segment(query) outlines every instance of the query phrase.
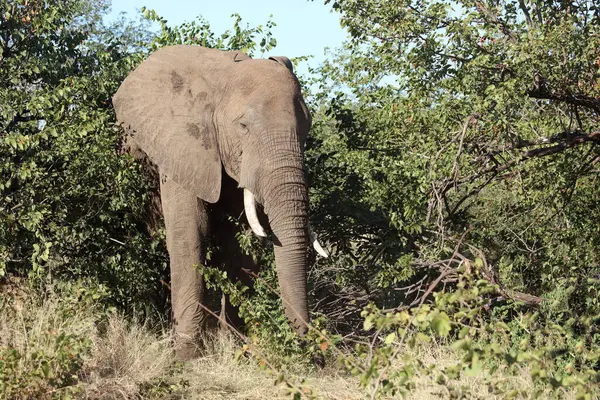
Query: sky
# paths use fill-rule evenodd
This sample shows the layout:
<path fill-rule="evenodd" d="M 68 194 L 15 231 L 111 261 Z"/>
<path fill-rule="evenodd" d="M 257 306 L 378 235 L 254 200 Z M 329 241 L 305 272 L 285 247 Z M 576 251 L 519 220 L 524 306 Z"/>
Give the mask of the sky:
<path fill-rule="evenodd" d="M 315 66 L 325 59 L 325 48 L 334 49 L 341 46 L 346 37 L 346 33 L 340 26 L 338 14 L 330 11 L 330 5 L 324 5 L 322 0 L 309 1 L 305 0 L 112 0 L 112 10 L 108 18 L 114 18 L 121 12 L 127 12 L 130 17 L 139 16 L 139 11 L 143 6 L 154 10 L 172 26 L 195 19 L 197 15 L 204 17 L 210 24 L 213 31 L 218 34 L 233 27 L 232 13 L 238 13 L 242 17 L 242 21 L 254 26 L 266 23 L 272 13 L 272 19 L 277 25 L 272 31 L 277 43 L 276 48 L 267 53 L 264 57 L 282 55 L 290 58 L 311 55 L 315 57 L 308 63 Z M 299 73 L 306 71 L 306 67 L 301 65 Z"/>

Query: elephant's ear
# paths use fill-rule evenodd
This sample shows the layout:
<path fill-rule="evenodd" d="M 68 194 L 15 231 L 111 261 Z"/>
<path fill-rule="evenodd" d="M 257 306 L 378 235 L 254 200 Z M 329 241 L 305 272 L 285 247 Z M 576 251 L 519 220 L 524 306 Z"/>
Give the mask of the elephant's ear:
<path fill-rule="evenodd" d="M 272 56 L 274 57 L 269 57 L 269 60 L 271 60 L 275 61 L 289 69 L 293 74 L 294 71 L 292 62 L 287 57 L 283 56 Z"/>
<path fill-rule="evenodd" d="M 204 78 L 208 70 L 213 74 L 218 74 L 224 64 L 233 63 L 237 53 L 220 51 L 194 46 L 174 46 L 161 49 L 153 54 L 126 78 L 114 97 L 113 102 L 118 121 L 122 124 L 131 138 L 152 160 L 159 168 L 160 172 L 199 197 L 211 203 L 218 201 L 221 187 L 221 163 L 213 118 L 216 88 L 212 88 Z"/>

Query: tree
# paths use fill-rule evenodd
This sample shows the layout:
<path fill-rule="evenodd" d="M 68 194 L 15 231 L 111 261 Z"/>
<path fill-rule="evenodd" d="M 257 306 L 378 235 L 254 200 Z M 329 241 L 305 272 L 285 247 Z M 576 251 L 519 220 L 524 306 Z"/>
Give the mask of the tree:
<path fill-rule="evenodd" d="M 308 159 L 315 182 L 315 211 L 328 226 L 328 237 L 342 255 L 344 268 L 336 267 L 336 278 L 354 281 L 355 293 L 364 293 L 363 300 L 376 300 L 383 305 L 401 300 L 397 289 L 388 294 L 380 288 L 397 288 L 399 282 L 418 282 L 434 263 L 452 253 L 457 242 L 474 246 L 485 253 L 491 266 L 490 279 L 502 286 L 556 300 L 553 311 L 570 316 L 569 308 L 593 314 L 598 302 L 595 280 L 599 263 L 597 180 L 600 151 L 598 127 L 599 30 L 600 7 L 593 1 L 460 1 L 449 3 L 435 0 L 373 1 L 332 1 L 351 37 L 344 50 L 319 70 L 324 74 L 316 103 L 321 102 Z"/>
<path fill-rule="evenodd" d="M 121 80 L 142 55 L 119 51 L 117 37 L 104 44 L 94 40 L 100 35 L 109 36 L 99 21 L 107 7 L 104 1 L 63 0 L 51 3 L 33 0 L 5 1 L 1 2 L 0 29 L 0 110 L 2 117 L 0 129 L 0 254 L 0 274 L 13 273 L 43 279 L 91 277 L 109 287 L 112 302 L 127 307 L 146 297 L 154 298 L 159 307 L 166 291 L 159 282 L 166 268 L 164 249 L 158 240 L 150 238 L 140 226 L 147 185 L 134 162 L 117 154 L 118 136 L 110 101 Z"/>

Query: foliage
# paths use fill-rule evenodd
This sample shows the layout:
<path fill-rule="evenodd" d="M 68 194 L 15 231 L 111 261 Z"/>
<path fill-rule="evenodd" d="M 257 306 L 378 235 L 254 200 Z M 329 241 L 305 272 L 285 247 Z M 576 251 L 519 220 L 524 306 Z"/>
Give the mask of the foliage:
<path fill-rule="evenodd" d="M 494 378 L 494 370 L 513 376 L 518 369 L 529 369 L 536 389 L 532 397 L 561 396 L 565 387 L 577 391 L 582 398 L 593 398 L 598 392 L 595 360 L 599 353 L 597 340 L 598 268 L 598 131 L 598 7 L 594 2 L 514 1 L 366 1 L 329 1 L 352 37 L 343 50 L 317 70 L 312 83 L 320 88 L 313 98 L 313 136 L 308 144 L 307 160 L 313 184 L 311 194 L 313 217 L 333 251 L 332 261 L 318 263 L 314 275 L 319 310 L 330 317 L 330 326 L 371 343 L 357 349 L 357 359 L 349 361 L 349 368 L 359 375 L 372 398 L 412 390 L 415 374 L 427 374 L 428 368 L 415 360 L 399 361 L 409 342 L 440 337 L 468 353 L 453 371 L 441 371 L 441 381 L 450 382 L 462 371 L 486 370 L 492 389 L 503 396 L 522 396 L 502 387 L 502 376 Z M 464 260 L 485 260 L 485 275 L 471 268 L 441 286 L 456 251 L 449 244 L 458 243 L 467 250 Z M 492 289 L 495 300 L 481 293 Z M 450 396 L 462 396 L 453 387 Z"/>
<path fill-rule="evenodd" d="M 165 293 L 159 281 L 166 268 L 163 243 L 147 235 L 141 223 L 147 187 L 137 166 L 117 153 L 118 136 L 110 101 L 121 80 L 140 57 L 135 54 L 122 53 L 113 43 L 120 41 L 101 29 L 95 12 L 88 13 L 92 3 L 70 0 L 49 3 L 23 0 L 3 3 L 1 38 L 0 105 L 2 120 L 0 135 L 0 219 L 0 273 L 27 275 L 39 281 L 89 276 L 106 283 L 112 292 L 110 301 L 127 308 L 153 297 L 157 306 L 163 307 Z M 106 45 L 93 41 L 101 36 L 113 44 Z"/>
<path fill-rule="evenodd" d="M 23 370 L 18 363 L 22 356 L 17 350 L 9 348 L 0 348 L 0 393 L 7 398 L 26 398 L 37 397 L 50 391 L 59 390 L 66 395 L 75 391 L 73 385 L 77 380 L 77 373 L 81 367 L 82 358 L 89 349 L 89 342 L 83 338 L 72 337 L 62 334 L 54 338 L 56 345 L 54 349 L 55 355 L 49 355 L 41 350 L 35 351 L 31 355 L 34 366 L 31 370 Z"/>
<path fill-rule="evenodd" d="M 422 302 L 418 306 L 401 308 L 390 312 L 371 306 L 363 312 L 365 330 L 375 331 L 375 339 L 369 344 L 356 345 L 357 357 L 345 359 L 346 364 L 350 371 L 360 376 L 362 385 L 373 398 L 385 395 L 406 394 L 414 389 L 414 377 L 424 374 L 436 376 L 437 382 L 447 387 L 449 395 L 456 398 L 472 395 L 469 388 L 457 384 L 463 376 L 484 376 L 490 393 L 505 398 L 560 398 L 567 393 L 575 393 L 576 398 L 594 398 L 600 391 L 600 381 L 596 367 L 600 346 L 597 333 L 586 337 L 580 332 L 594 330 L 594 318 L 573 319 L 562 325 L 536 311 L 514 312 L 524 305 L 511 300 L 498 305 L 496 296 L 500 288 L 486 280 L 487 265 L 483 259 L 464 259 L 454 261 L 458 264 L 455 289 L 449 290 L 437 290 L 433 292 L 434 302 L 430 305 Z M 442 367 L 423 363 L 420 359 L 405 355 L 408 349 L 431 345 L 432 341 L 440 341 L 457 351 L 457 360 L 451 365 Z M 526 372 L 534 385 L 525 391 L 512 385 L 509 378 L 522 376 Z"/>
<path fill-rule="evenodd" d="M 227 30 L 220 35 L 215 34 L 211 29 L 209 22 L 202 17 L 198 17 L 190 22 L 185 22 L 178 26 L 170 27 L 165 19 L 161 17 L 153 10 L 142 8 L 142 12 L 145 18 L 160 25 L 160 31 L 148 48 L 153 51 L 163 46 L 180 44 L 191 45 L 196 45 L 223 50 L 240 50 L 252 56 L 257 49 L 263 54 L 275 47 L 277 43 L 270 30 L 277 25 L 269 19 L 264 27 L 260 25 L 253 27 L 242 24 L 242 17 L 238 14 L 233 14 L 234 22 L 232 30 Z"/>
<path fill-rule="evenodd" d="M 594 2 L 512 1 L 461 1 L 449 3 L 434 0 L 397 2 L 344 0 L 331 2 L 351 36 L 344 50 L 319 69 L 313 83 L 321 88 L 311 103 L 317 109 L 307 156 L 313 182 L 312 207 L 316 226 L 322 228 L 338 260 L 335 265 L 322 265 L 321 289 L 360 301 L 352 310 L 353 328 L 361 306 L 373 300 L 382 307 L 416 300 L 410 293 L 397 289 L 423 279 L 424 265 L 443 256 L 446 242 L 461 239 L 481 249 L 492 266 L 495 280 L 504 287 L 555 300 L 555 317 L 567 319 L 572 313 L 592 315 L 597 305 L 598 227 L 597 177 L 598 144 L 598 7 Z M 348 313 L 337 310 L 342 326 L 348 321 Z"/>
<path fill-rule="evenodd" d="M 319 329 L 324 323 L 324 318 L 313 318 L 311 321 L 313 328 L 306 338 L 299 338 L 291 328 L 284 313 L 274 261 L 274 257 L 270 246 L 266 246 L 254 236 L 251 230 L 247 229 L 243 223 L 229 217 L 241 229 L 237 234 L 237 239 L 243 251 L 257 258 L 262 267 L 259 274 L 253 276 L 253 285 L 251 289 L 238 281 L 234 281 L 228 276 L 227 272 L 218 267 L 204 266 L 198 266 L 204 277 L 208 290 L 221 291 L 227 295 L 229 300 L 233 306 L 237 307 L 239 316 L 244 321 L 245 327 L 243 333 L 235 332 L 243 341 L 257 345 L 267 354 L 262 357 L 273 356 L 278 360 L 270 362 L 279 368 L 288 368 L 295 364 L 302 364 L 307 366 L 315 356 L 320 356 L 326 349 L 327 344 L 322 345 L 325 340 L 326 330 Z M 218 252 L 219 248 L 213 248 L 211 252 Z"/>

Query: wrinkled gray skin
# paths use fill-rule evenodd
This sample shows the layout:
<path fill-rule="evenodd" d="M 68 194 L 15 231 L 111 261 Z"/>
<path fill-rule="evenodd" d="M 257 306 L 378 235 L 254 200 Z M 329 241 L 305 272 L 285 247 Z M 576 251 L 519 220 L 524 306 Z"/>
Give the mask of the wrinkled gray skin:
<path fill-rule="evenodd" d="M 160 175 L 160 194 L 170 260 L 172 303 L 175 334 L 178 339 L 178 357 L 185 359 L 195 356 L 195 341 L 205 316 L 199 304 L 204 301 L 204 282 L 192 265 L 205 263 L 206 247 L 212 235 L 226 248 L 225 254 L 231 254 L 223 263 L 230 270 L 242 267 L 255 271 L 256 265 L 236 247 L 235 228 L 227 224 L 224 214 L 241 215 L 243 208 L 243 188 L 248 188 L 263 207 L 273 234 L 277 271 L 286 314 L 292 326 L 301 335 L 306 334 L 308 317 L 306 289 L 308 200 L 303 161 L 303 148 L 311 124 L 310 116 L 301 94 L 300 87 L 288 58 L 252 59 L 240 52 L 226 52 L 194 46 L 180 46 L 165 47 L 154 53 L 126 78 L 113 99 L 117 118 L 128 134 L 127 144 L 134 155 L 140 151 L 157 167 Z"/>

